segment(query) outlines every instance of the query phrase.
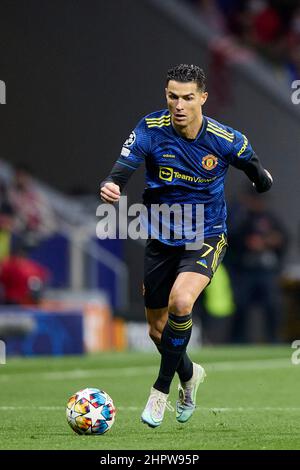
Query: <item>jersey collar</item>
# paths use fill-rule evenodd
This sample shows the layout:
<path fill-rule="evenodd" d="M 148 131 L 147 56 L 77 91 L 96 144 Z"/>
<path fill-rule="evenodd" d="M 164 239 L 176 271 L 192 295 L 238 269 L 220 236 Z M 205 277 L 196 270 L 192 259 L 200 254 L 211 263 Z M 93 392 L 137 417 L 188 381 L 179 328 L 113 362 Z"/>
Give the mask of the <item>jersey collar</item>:
<path fill-rule="evenodd" d="M 192 143 L 197 141 L 205 135 L 207 126 L 207 119 L 203 114 L 203 120 L 201 128 L 198 133 L 198 134 L 195 139 L 190 139 L 182 137 L 180 134 L 178 134 L 173 126 L 172 122 L 171 120 L 171 125 L 172 131 L 176 136 L 177 137 L 187 142 L 191 142 Z"/>

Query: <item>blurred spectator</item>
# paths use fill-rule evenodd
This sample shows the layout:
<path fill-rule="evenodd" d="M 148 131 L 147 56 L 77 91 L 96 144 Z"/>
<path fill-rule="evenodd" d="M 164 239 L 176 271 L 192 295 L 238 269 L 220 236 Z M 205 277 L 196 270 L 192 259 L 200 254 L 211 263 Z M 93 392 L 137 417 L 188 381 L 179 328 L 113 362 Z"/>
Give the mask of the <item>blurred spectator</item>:
<path fill-rule="evenodd" d="M 14 211 L 12 206 L 9 201 L 6 186 L 4 182 L 0 181 L 0 262 L 9 255 L 10 251 L 10 247 L 12 234 L 14 223 Z"/>
<path fill-rule="evenodd" d="M 277 10 L 272 6 L 272 2 L 264 0 L 248 0 L 244 18 L 247 19 L 246 20 L 241 31 L 247 41 L 251 43 L 255 46 L 261 46 L 270 44 L 278 38 L 283 28 L 280 16 Z"/>
<path fill-rule="evenodd" d="M 196 8 L 200 7 L 199 11 L 204 19 L 207 26 L 225 33 L 227 28 L 225 19 L 221 12 L 217 3 L 219 3 L 214 0 L 202 0 L 197 2 L 197 0 L 192 2 Z"/>
<path fill-rule="evenodd" d="M 25 165 L 19 165 L 15 170 L 15 177 L 9 192 L 9 198 L 15 213 L 15 224 L 14 228 L 16 233 L 23 238 L 24 245 L 28 248 L 36 246 L 42 239 L 51 235 L 55 228 L 55 220 L 54 213 L 49 202 L 42 192 L 39 191 L 33 180 L 29 170 Z"/>
<path fill-rule="evenodd" d="M 286 68 L 287 74 L 287 81 L 289 85 L 295 80 L 299 80 L 300 78 L 300 39 L 299 42 L 293 45 L 293 46 L 289 51 L 288 55 L 287 56 Z"/>
<path fill-rule="evenodd" d="M 233 295 L 233 291 L 230 278 L 227 270 L 223 262 L 216 272 L 210 284 L 205 290 L 204 295 L 199 297 L 194 309 L 196 314 L 197 312 L 201 318 L 202 338 L 204 344 L 220 344 L 229 343 L 231 340 L 231 335 L 232 323 L 235 311 L 235 307 Z"/>
<path fill-rule="evenodd" d="M 295 80 L 300 79 L 300 8 L 296 9 L 292 18 L 290 27 L 289 32 L 286 38 L 286 52 L 287 50 L 286 59 L 286 70 L 288 74 L 288 80 L 290 84 Z"/>
<path fill-rule="evenodd" d="M 220 35 L 224 37 L 235 36 L 239 42 L 265 56 L 276 68 L 275 76 L 283 78 L 287 77 L 289 87 L 292 81 L 300 78 L 300 0 L 294 0 L 193 0 L 185 0 L 198 10 L 203 20 Z"/>
<path fill-rule="evenodd" d="M 232 215 L 228 220 L 229 232 L 229 242 L 230 246 L 229 255 L 226 259 L 231 273 L 233 289 L 235 294 L 236 312 L 234 319 L 232 341 L 238 343 L 249 341 L 250 333 L 247 328 L 253 307 L 258 307 L 264 313 L 265 333 L 265 339 L 269 342 L 275 342 L 279 341 L 280 311 L 281 294 L 279 284 L 279 277 L 282 265 L 283 256 L 287 245 L 287 235 L 283 225 L 266 206 L 266 196 L 257 194 L 252 187 L 251 192 L 243 193 L 242 198 L 242 205 L 236 208 L 232 207 L 230 211 Z"/>
<path fill-rule="evenodd" d="M 0 269 L 0 281 L 2 289 L 2 302 L 5 304 L 30 305 L 37 304 L 41 298 L 45 284 L 49 278 L 50 274 L 48 270 L 37 262 L 26 258 L 26 255 L 21 241 L 17 241 L 13 247 L 12 255 L 5 259 L 2 263 Z"/>

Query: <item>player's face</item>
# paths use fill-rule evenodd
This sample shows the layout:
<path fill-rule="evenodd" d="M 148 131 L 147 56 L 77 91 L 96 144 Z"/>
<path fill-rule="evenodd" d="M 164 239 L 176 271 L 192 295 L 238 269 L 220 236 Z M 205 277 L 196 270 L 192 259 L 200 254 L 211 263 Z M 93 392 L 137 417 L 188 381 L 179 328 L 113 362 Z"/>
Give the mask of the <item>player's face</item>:
<path fill-rule="evenodd" d="M 171 80 L 168 83 L 166 90 L 166 94 L 167 104 L 174 124 L 179 127 L 186 127 L 193 123 L 201 120 L 202 114 L 201 108 L 208 96 L 206 92 L 202 92 L 198 87 L 196 82 L 190 82 L 184 83 Z"/>

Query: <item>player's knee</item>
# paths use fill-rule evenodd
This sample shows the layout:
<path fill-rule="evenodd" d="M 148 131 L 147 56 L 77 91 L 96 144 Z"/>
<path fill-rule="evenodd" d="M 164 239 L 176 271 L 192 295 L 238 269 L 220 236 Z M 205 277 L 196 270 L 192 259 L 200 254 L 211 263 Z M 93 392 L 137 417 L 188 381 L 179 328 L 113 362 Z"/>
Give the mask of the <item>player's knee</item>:
<path fill-rule="evenodd" d="M 194 300 L 191 294 L 187 292 L 185 293 L 179 293 L 175 292 L 170 295 L 168 310 L 172 313 L 176 315 L 188 315 L 192 311 Z"/>

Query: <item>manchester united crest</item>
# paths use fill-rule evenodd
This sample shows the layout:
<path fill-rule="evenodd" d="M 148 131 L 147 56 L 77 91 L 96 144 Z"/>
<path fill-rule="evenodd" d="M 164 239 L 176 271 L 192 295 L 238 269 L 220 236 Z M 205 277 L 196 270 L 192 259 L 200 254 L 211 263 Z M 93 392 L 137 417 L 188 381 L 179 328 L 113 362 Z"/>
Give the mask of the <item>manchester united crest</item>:
<path fill-rule="evenodd" d="M 207 170 L 211 170 L 215 168 L 217 166 L 218 162 L 218 158 L 210 153 L 202 158 L 202 166 Z"/>

